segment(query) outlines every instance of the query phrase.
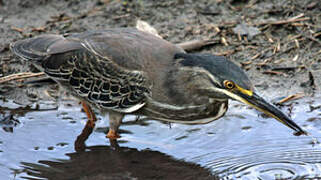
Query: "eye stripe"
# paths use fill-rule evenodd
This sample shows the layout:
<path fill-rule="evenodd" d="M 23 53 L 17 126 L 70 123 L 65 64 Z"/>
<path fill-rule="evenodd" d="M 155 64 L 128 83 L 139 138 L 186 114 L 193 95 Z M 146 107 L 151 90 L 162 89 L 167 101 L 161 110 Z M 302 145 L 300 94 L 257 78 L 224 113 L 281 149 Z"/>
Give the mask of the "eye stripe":
<path fill-rule="evenodd" d="M 213 76 L 210 72 L 205 69 L 201 67 L 191 67 L 193 68 L 187 67 L 181 67 L 181 69 L 190 70 L 195 72 L 199 72 L 201 74 L 205 74 L 213 85 L 217 86 L 215 87 L 220 87 L 221 85 L 220 81 Z"/>

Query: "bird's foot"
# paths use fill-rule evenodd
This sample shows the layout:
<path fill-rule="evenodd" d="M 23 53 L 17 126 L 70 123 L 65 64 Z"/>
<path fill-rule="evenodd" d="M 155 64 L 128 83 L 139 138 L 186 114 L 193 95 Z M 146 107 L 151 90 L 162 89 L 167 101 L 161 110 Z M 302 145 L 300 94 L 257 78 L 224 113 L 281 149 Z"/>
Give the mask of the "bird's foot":
<path fill-rule="evenodd" d="M 107 134 L 106 137 L 110 139 L 116 139 L 120 138 L 120 135 L 115 131 L 111 129 L 110 129 Z"/>

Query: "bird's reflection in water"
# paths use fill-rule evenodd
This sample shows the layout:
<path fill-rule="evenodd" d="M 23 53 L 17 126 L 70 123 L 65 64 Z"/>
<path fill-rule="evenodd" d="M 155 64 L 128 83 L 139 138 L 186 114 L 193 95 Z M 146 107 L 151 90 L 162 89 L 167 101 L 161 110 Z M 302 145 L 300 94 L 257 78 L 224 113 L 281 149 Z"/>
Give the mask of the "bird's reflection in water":
<path fill-rule="evenodd" d="M 111 140 L 111 146 L 97 146 L 85 147 L 85 141 L 91 133 L 93 129 L 89 128 L 91 126 L 86 126 L 75 142 L 75 148 L 76 152 L 66 154 L 69 158 L 69 160 L 41 160 L 36 164 L 32 163 L 22 162 L 24 170 L 30 176 L 23 178 L 30 179 L 38 178 L 53 179 L 77 179 L 86 180 L 93 179 L 97 180 L 104 179 L 111 179 L 115 180 L 119 179 L 123 180 L 128 179 L 209 179 L 215 179 L 208 170 L 197 165 L 177 160 L 174 159 L 160 152 L 148 150 L 138 151 L 137 149 L 118 146 L 117 140 Z"/>

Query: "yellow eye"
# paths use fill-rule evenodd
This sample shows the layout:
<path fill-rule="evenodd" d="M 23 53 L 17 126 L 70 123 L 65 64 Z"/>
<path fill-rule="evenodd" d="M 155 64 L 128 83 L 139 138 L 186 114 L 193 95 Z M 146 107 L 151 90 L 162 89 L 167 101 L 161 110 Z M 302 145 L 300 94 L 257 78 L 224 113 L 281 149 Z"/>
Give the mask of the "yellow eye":
<path fill-rule="evenodd" d="M 233 89 L 235 86 L 235 84 L 231 81 L 226 80 L 223 82 L 225 87 L 228 89 Z"/>

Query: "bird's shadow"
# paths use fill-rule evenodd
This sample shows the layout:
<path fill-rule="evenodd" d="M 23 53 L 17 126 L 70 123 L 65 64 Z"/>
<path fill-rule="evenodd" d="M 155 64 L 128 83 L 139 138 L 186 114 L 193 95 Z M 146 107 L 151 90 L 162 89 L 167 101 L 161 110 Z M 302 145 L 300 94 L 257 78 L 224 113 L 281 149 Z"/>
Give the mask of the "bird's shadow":
<path fill-rule="evenodd" d="M 25 179 L 34 179 L 41 178 L 50 179 L 81 179 L 85 180 L 94 179 L 119 179 L 123 180 L 130 179 L 210 179 L 217 179 L 210 172 L 209 170 L 198 165 L 175 159 L 163 153 L 150 150 L 138 150 L 134 148 L 122 147 L 118 145 L 117 140 L 110 140 L 110 146 L 92 146 L 88 147 L 85 145 L 85 141 L 91 133 L 92 129 L 86 126 L 82 132 L 77 138 L 75 142 L 75 152 L 65 154 L 69 157 L 69 160 L 61 160 L 57 159 L 51 160 L 41 160 L 36 163 L 21 162 L 22 166 L 22 171 L 27 173 L 28 176 L 21 177 Z"/>

